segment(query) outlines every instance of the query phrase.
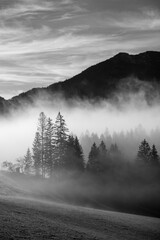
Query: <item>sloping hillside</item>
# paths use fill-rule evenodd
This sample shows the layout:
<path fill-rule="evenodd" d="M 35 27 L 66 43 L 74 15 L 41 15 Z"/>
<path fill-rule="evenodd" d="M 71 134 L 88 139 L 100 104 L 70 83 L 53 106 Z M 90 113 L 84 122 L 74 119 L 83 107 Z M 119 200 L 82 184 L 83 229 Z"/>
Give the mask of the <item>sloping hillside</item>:
<path fill-rule="evenodd" d="M 121 79 L 125 79 L 131 77 L 133 77 L 146 82 L 151 82 L 156 81 L 154 82 L 160 83 L 160 52 L 146 52 L 136 55 L 130 55 L 126 53 L 120 53 L 112 58 L 91 67 L 87 69 L 81 73 L 68 80 L 64 82 L 54 84 L 50 86 L 46 89 L 53 92 L 58 91 L 62 91 L 67 98 L 70 97 L 91 98 L 96 98 L 98 97 L 103 98 L 107 98 L 116 90 L 119 85 Z"/>
<path fill-rule="evenodd" d="M 43 239 L 48 240 L 52 239 L 61 240 L 75 239 L 92 240 L 118 240 L 147 240 L 145 239 L 154 240 L 158 240 L 160 235 L 160 219 L 142 216 L 121 213 L 109 211 L 96 210 L 96 209 L 71 206 L 72 205 L 59 204 L 51 202 L 37 201 L 31 199 L 15 198 L 0 198 L 0 239 L 6 240 L 13 239 L 35 239 L 39 240 Z"/>

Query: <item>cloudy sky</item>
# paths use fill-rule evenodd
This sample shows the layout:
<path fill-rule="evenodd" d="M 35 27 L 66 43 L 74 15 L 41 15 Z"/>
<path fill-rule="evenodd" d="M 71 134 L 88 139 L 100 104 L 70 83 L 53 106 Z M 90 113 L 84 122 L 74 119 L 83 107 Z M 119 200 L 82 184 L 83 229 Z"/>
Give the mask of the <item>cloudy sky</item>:
<path fill-rule="evenodd" d="M 160 50 L 160 0 L 0 0 L 0 96 L 8 98 L 35 87 L 47 86 L 57 81 L 61 81 L 71 77 L 93 64 L 97 63 L 106 59 L 121 51 L 125 51 L 133 54 L 148 50 Z"/>

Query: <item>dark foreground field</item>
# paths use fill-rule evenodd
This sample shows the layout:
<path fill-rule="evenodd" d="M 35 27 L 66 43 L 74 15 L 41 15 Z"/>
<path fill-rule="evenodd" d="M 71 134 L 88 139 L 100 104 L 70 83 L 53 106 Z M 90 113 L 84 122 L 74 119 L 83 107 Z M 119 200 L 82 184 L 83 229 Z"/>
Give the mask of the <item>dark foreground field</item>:
<path fill-rule="evenodd" d="M 68 240 L 77 239 L 95 239 L 99 240 L 103 239 L 107 240 L 112 239 L 120 240 L 118 239 L 128 240 L 136 239 L 145 240 L 156 240 L 160 239 L 160 219 L 156 218 L 135 215 L 108 211 L 98 210 L 89 208 L 77 207 L 68 205 L 22 198 L 16 197 L 0 196 L 0 239 L 4 240 L 15 239 L 15 240 L 22 239 L 35 239 L 39 240 L 44 239 Z"/>

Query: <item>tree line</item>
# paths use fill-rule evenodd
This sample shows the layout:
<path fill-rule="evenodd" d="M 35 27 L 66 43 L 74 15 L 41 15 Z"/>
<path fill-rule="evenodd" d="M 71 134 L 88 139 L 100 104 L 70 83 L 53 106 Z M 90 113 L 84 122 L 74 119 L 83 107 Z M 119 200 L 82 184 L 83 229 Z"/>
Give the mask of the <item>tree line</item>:
<path fill-rule="evenodd" d="M 93 132 L 89 132 L 88 130 L 80 135 L 80 140 L 85 156 L 89 156 L 88 155 L 92 146 L 94 142 L 98 145 L 103 141 L 106 145 L 108 149 L 108 150 L 112 143 L 116 143 L 123 153 L 124 156 L 129 159 L 134 161 L 135 158 L 137 153 L 138 148 L 142 140 L 145 139 L 151 144 L 155 144 L 159 153 L 160 153 L 160 129 L 156 128 L 151 130 L 145 130 L 143 126 L 139 125 L 133 129 L 129 129 L 131 130 L 117 132 L 113 131 L 112 134 L 111 134 L 109 129 L 104 130 L 104 132 L 99 135 L 97 133 Z"/>
<path fill-rule="evenodd" d="M 51 117 L 47 118 L 44 112 L 41 112 L 39 116 L 37 129 L 32 146 L 32 151 L 28 148 L 26 153 L 24 157 L 17 159 L 16 165 L 7 161 L 3 162 L 2 166 L 10 171 L 15 171 L 27 174 L 34 174 L 37 176 L 47 177 L 51 177 L 59 174 L 63 172 L 74 172 L 79 173 L 83 172 L 96 173 L 100 173 L 108 171 L 116 167 L 120 164 L 122 164 L 124 157 L 122 153 L 119 149 L 116 143 L 114 145 L 113 142 L 108 150 L 103 140 L 101 142 L 98 147 L 95 142 L 91 147 L 88 157 L 88 161 L 85 163 L 83 151 L 82 147 L 77 136 L 74 136 L 70 134 L 64 118 L 60 112 L 58 114 L 54 123 Z M 140 143 L 135 163 L 140 165 L 155 166 L 157 167 L 159 164 L 159 157 L 155 144 L 151 148 L 148 143 L 145 139 Z"/>

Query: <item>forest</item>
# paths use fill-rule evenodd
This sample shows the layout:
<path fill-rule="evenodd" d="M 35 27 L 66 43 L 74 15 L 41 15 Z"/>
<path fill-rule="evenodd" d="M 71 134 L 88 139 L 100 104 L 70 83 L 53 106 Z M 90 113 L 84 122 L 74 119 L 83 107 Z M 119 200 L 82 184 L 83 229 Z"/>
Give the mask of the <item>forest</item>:
<path fill-rule="evenodd" d="M 3 162 L 2 167 L 7 169 L 12 172 L 14 171 L 26 174 L 35 174 L 36 176 L 47 177 L 51 177 L 58 174 L 58 172 L 63 171 L 72 171 L 93 173 L 96 174 L 105 172 L 111 168 L 113 168 L 117 165 L 122 164 L 120 165 L 127 164 L 127 160 L 126 158 L 116 143 L 111 142 L 108 150 L 106 146 L 105 139 L 100 142 L 99 146 L 97 146 L 96 141 L 92 144 L 88 157 L 87 162 L 84 156 L 83 149 L 77 136 L 70 134 L 65 120 L 62 114 L 59 112 L 56 119 L 54 124 L 51 118 L 47 118 L 44 112 L 41 112 L 39 116 L 37 129 L 32 147 L 32 152 L 29 147 L 24 157 L 18 158 L 15 164 L 7 161 Z M 136 157 L 133 161 L 135 165 L 143 165 L 149 167 L 154 167 L 158 168 L 160 158 L 157 150 L 154 143 L 151 148 L 149 144 L 144 138 L 141 142 L 137 151 Z M 86 136 L 82 136 L 82 140 L 85 140 Z M 92 139 L 97 138 L 93 134 Z"/>
<path fill-rule="evenodd" d="M 113 141 L 107 149 L 106 144 L 103 140 L 98 145 L 94 142 L 91 147 L 87 160 L 84 155 L 83 150 L 78 137 L 70 133 L 63 115 L 59 112 L 56 118 L 55 122 L 46 116 L 42 111 L 39 116 L 37 128 L 32 146 L 32 150 L 28 148 L 25 156 L 17 159 L 15 163 L 4 161 L 2 164 L 2 169 L 17 175 L 28 177 L 28 183 L 32 185 L 30 178 L 41 180 L 41 186 L 48 186 L 45 190 L 43 189 L 44 194 L 53 193 L 53 187 L 51 183 L 59 184 L 63 183 L 65 187 L 61 188 L 57 188 L 58 193 L 67 201 L 85 205 L 91 205 L 95 207 L 104 208 L 112 207 L 115 209 L 157 216 L 159 208 L 160 193 L 159 189 L 160 183 L 160 158 L 155 145 L 150 146 L 146 139 L 142 139 L 137 150 L 136 156 L 134 160 L 127 159 L 117 144 Z"/>

